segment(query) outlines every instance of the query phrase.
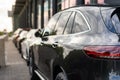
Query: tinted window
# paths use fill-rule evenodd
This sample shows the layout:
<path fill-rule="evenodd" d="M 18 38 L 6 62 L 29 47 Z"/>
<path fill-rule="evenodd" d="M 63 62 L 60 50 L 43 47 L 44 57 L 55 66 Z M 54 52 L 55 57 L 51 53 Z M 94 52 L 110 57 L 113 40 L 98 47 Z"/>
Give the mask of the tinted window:
<path fill-rule="evenodd" d="M 61 14 L 59 13 L 55 15 L 50 19 L 50 21 L 48 23 L 47 27 L 48 27 L 52 30 L 54 30 L 56 24 Z"/>
<path fill-rule="evenodd" d="M 120 9 L 120 8 L 106 8 L 108 9 L 101 8 L 101 14 L 104 22 L 108 30 L 114 33 L 115 33 L 119 34 L 120 32 L 120 28 L 119 27 L 120 23 L 119 19 L 120 13 L 119 15 Z"/>
<path fill-rule="evenodd" d="M 88 30 L 89 30 L 88 26 L 82 15 L 80 13 L 76 13 L 75 18 L 75 20 L 73 26 L 72 33 L 82 32 Z"/>
<path fill-rule="evenodd" d="M 67 25 L 64 31 L 64 34 L 70 34 L 72 31 L 72 29 L 75 17 L 75 12 L 73 12 L 70 17 L 68 21 Z"/>
<path fill-rule="evenodd" d="M 55 29 L 57 34 L 62 34 L 65 27 L 66 26 L 72 12 L 65 12 L 63 13 L 62 13 L 56 25 Z"/>
<path fill-rule="evenodd" d="M 118 33 L 120 33 L 120 22 L 118 16 L 116 14 L 114 15 L 113 16 L 111 19 L 113 26 L 115 27 L 115 31 Z"/>
<path fill-rule="evenodd" d="M 61 14 L 62 13 L 58 13 L 56 14 L 49 20 L 48 25 L 44 28 L 42 32 L 43 34 L 43 36 L 46 32 L 50 34 L 48 35 L 55 35 L 56 34 L 55 27 L 57 23 L 59 18 L 60 18 Z"/>

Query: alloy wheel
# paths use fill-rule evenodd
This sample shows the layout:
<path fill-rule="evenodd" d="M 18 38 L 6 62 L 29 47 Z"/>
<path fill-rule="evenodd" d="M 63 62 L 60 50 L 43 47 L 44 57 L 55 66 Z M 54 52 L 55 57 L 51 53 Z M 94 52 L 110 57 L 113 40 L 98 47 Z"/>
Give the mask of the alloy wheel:
<path fill-rule="evenodd" d="M 66 76 L 63 72 L 59 72 L 56 77 L 55 80 L 68 80 Z"/>

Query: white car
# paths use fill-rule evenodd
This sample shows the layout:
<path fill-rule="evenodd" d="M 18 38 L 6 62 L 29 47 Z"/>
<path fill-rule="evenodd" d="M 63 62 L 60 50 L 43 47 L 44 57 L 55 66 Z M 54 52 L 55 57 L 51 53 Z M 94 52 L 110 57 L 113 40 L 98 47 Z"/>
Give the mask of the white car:
<path fill-rule="evenodd" d="M 23 30 L 22 28 L 19 28 L 13 33 L 12 38 L 13 42 L 15 45 L 16 47 L 17 45 L 17 41 L 16 41 L 20 34 Z"/>
<path fill-rule="evenodd" d="M 13 34 L 12 38 L 14 39 L 14 38 L 18 36 L 21 31 L 24 30 L 22 28 L 18 28 Z"/>
<path fill-rule="evenodd" d="M 26 38 L 28 31 L 24 30 L 20 33 L 20 34 L 16 41 L 17 41 L 17 47 L 20 53 L 21 53 L 21 44 Z"/>
<path fill-rule="evenodd" d="M 21 44 L 21 52 L 22 50 L 21 55 L 27 62 L 27 65 L 29 63 L 28 59 L 29 55 L 29 50 L 30 46 L 34 44 L 34 42 L 41 40 L 41 38 L 40 37 L 36 37 L 35 34 L 35 33 L 40 30 L 37 29 L 31 29 L 27 34 L 26 38 Z"/>

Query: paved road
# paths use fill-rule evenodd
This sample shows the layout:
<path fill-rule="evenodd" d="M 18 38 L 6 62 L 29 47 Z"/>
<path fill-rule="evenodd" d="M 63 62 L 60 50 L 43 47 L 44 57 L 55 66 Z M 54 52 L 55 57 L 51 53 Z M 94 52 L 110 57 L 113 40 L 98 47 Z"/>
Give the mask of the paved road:
<path fill-rule="evenodd" d="M 30 80 L 30 77 L 28 68 L 25 62 L 21 57 L 19 53 L 15 47 L 11 40 L 7 40 L 9 41 L 6 41 L 5 46 L 6 62 L 6 67 L 4 67 L 0 68 L 0 80 Z"/>

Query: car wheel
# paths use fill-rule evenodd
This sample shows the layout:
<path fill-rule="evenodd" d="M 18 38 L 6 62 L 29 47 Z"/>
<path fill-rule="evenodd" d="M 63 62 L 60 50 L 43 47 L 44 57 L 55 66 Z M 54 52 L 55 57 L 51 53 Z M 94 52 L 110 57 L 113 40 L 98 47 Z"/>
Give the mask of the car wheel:
<path fill-rule="evenodd" d="M 65 74 L 63 73 L 65 72 L 59 72 L 56 77 L 55 80 L 68 80 Z"/>

